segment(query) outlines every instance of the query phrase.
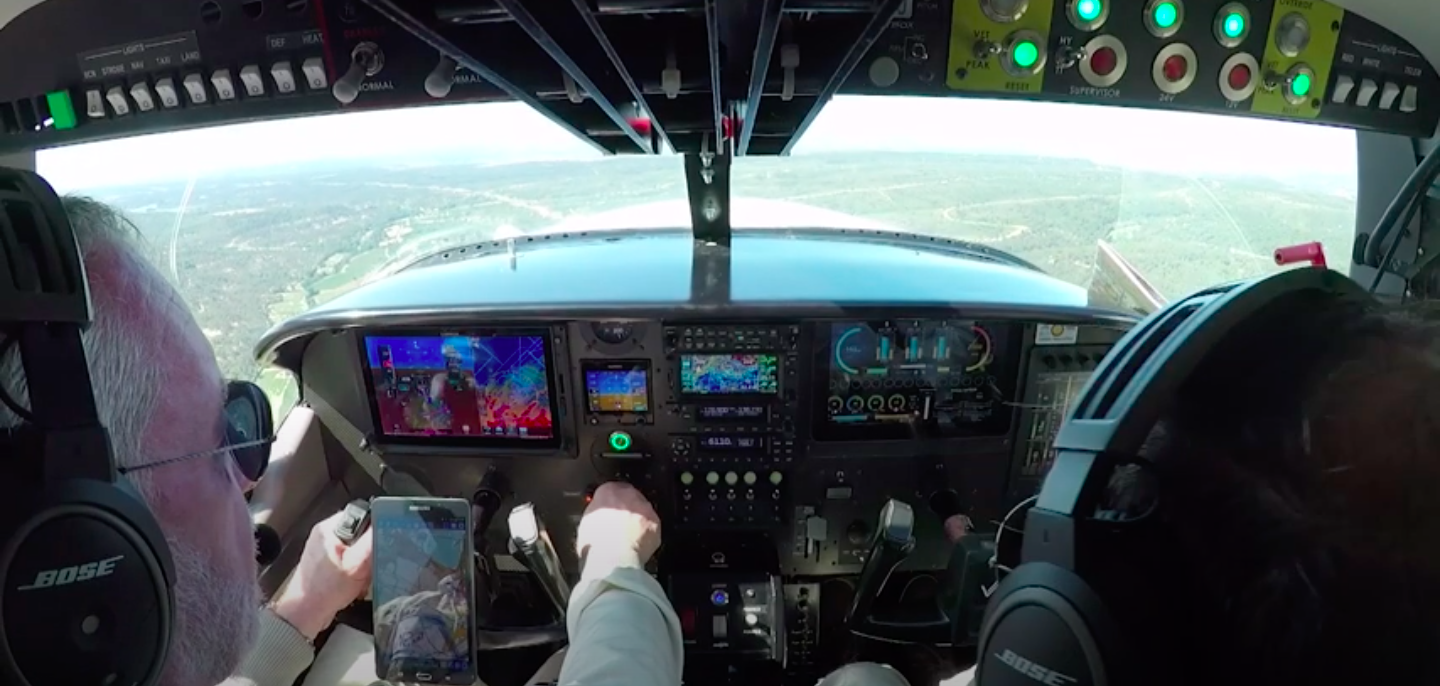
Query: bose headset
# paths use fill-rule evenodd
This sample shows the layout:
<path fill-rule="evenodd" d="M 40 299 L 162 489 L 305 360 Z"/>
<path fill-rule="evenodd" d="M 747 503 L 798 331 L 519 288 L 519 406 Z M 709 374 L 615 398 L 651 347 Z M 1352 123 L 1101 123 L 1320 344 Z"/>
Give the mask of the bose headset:
<path fill-rule="evenodd" d="M 1168 681 L 1148 663 L 1156 658 L 1140 648 L 1179 636 L 1154 636 L 1155 627 L 1138 626 L 1116 606 L 1145 606 L 1162 612 L 1173 602 L 1162 579 L 1136 583 L 1129 570 L 1107 558 L 1106 552 L 1116 548 L 1110 520 L 1100 510 L 1115 467 L 1133 462 L 1156 424 L 1190 378 L 1216 350 L 1241 351 L 1261 325 L 1286 317 L 1302 317 L 1340 302 L 1362 304 L 1373 301 L 1361 287 L 1343 275 L 1321 268 L 1296 268 L 1261 279 L 1207 289 L 1164 307 L 1126 334 L 1098 368 L 1071 409 L 1055 440 L 1056 457 L 1037 498 L 1026 514 L 1019 566 L 1002 579 L 988 603 L 979 638 L 975 686 L 1150 686 Z M 1117 588 L 1131 596 L 1117 599 Z"/>
<path fill-rule="evenodd" d="M 31 172 L 0 168 L 0 332 L 7 348 L 17 344 L 28 384 L 29 406 L 20 425 L 0 433 L 0 682 L 13 686 L 126 686 L 155 684 L 165 662 L 174 625 L 173 564 L 161 529 L 144 502 L 118 473 L 107 430 L 100 424 L 80 332 L 91 324 L 90 296 L 76 239 L 59 197 L 41 177 Z"/>

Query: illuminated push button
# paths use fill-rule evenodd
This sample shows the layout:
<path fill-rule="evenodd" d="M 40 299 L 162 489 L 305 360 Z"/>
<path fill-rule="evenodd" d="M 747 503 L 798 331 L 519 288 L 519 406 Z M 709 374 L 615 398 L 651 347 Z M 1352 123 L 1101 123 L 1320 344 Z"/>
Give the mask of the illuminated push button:
<path fill-rule="evenodd" d="M 1276 48 L 1284 55 L 1290 57 L 1297 56 L 1308 47 L 1311 36 L 1311 30 L 1307 20 L 1301 13 L 1293 12 L 1284 16 L 1276 26 L 1274 41 Z"/>
<path fill-rule="evenodd" d="M 608 440 L 610 448 L 617 452 L 627 452 L 633 445 L 633 439 L 628 433 L 621 431 L 615 431 L 610 434 Z"/>
<path fill-rule="evenodd" d="M 265 86 L 263 77 L 257 65 L 246 65 L 240 71 L 239 76 L 246 93 L 250 97 L 259 97 L 265 95 Z"/>
<path fill-rule="evenodd" d="M 1002 67 L 1012 75 L 1021 77 L 1034 75 L 1044 68 L 1047 56 L 1043 38 L 1039 33 L 1029 30 L 1021 30 L 1014 33 L 1008 38 L 1002 58 Z"/>
<path fill-rule="evenodd" d="M 1181 43 L 1172 43 L 1159 51 L 1152 66 L 1152 78 L 1160 91 L 1169 94 L 1177 94 L 1186 90 L 1193 83 L 1196 71 L 1196 55 L 1188 45 Z"/>
<path fill-rule="evenodd" d="M 1067 8 L 1067 15 L 1072 24 L 1081 31 L 1091 31 L 1096 30 L 1102 26 L 1108 17 L 1109 9 L 1109 0 L 1071 0 Z"/>
<path fill-rule="evenodd" d="M 182 80 L 182 87 L 184 88 L 189 99 L 192 104 L 205 104 L 208 100 L 208 95 L 203 76 L 197 73 L 193 73 L 185 76 Z"/>
<path fill-rule="evenodd" d="M 1113 35 L 1100 35 L 1092 39 L 1083 48 L 1088 57 L 1079 63 L 1079 70 L 1086 83 L 1096 87 L 1111 87 L 1123 77 L 1128 63 L 1127 52 L 1123 43 Z"/>
<path fill-rule="evenodd" d="M 132 99 L 135 103 L 137 109 L 141 112 L 148 112 L 154 110 L 156 106 L 153 96 L 147 83 L 141 82 L 131 86 L 130 93 Z"/>
<path fill-rule="evenodd" d="M 729 604 L 730 597 L 727 591 L 723 589 L 717 589 L 711 592 L 710 600 L 713 605 L 717 607 L 723 607 Z"/>
<path fill-rule="evenodd" d="M 726 484 L 732 486 L 738 483 L 739 477 L 735 472 L 731 471 L 726 473 L 724 477 Z"/>
<path fill-rule="evenodd" d="M 1165 80 L 1173 83 L 1181 81 L 1188 74 L 1189 68 L 1189 64 L 1185 57 L 1180 55 L 1173 55 L 1166 58 L 1162 63 L 1162 74 Z"/>
<path fill-rule="evenodd" d="M 1180 29 L 1184 19 L 1184 6 L 1181 0 L 1151 0 L 1147 5 L 1144 19 L 1147 30 L 1153 35 L 1159 38 L 1165 38 L 1173 35 Z"/>
<path fill-rule="evenodd" d="M 236 96 L 234 81 L 228 69 L 220 69 L 213 72 L 210 78 L 211 84 L 215 91 L 218 99 L 222 101 L 234 100 Z"/>
<path fill-rule="evenodd" d="M 1258 84 L 1259 65 L 1255 58 L 1247 53 L 1237 53 L 1229 58 L 1221 67 L 1219 81 L 1219 87 L 1224 97 L 1233 102 L 1244 101 L 1252 96 Z"/>
<path fill-rule="evenodd" d="M 680 481 L 683 485 L 688 486 L 694 483 L 695 478 L 693 474 L 688 471 L 683 471 L 680 476 Z"/>
<path fill-rule="evenodd" d="M 743 476 L 743 480 L 746 485 L 752 485 L 756 483 L 757 479 L 757 475 L 752 471 L 747 471 Z"/>
<path fill-rule="evenodd" d="M 179 96 L 172 78 L 168 77 L 163 77 L 156 80 L 155 85 L 155 91 L 161 105 L 165 109 L 172 109 L 178 107 L 180 104 Z"/>
<path fill-rule="evenodd" d="M 1107 47 L 1102 47 L 1095 51 L 1090 57 L 1091 70 L 1096 74 L 1103 77 L 1113 73 L 1118 63 L 1118 58 L 1114 49 Z"/>
<path fill-rule="evenodd" d="M 769 480 L 771 484 L 777 486 L 781 484 L 784 478 L 784 476 L 781 472 L 777 471 L 772 471 L 769 476 Z"/>
<path fill-rule="evenodd" d="M 712 471 L 707 473 L 705 477 L 706 483 L 710 485 L 714 485 L 718 484 L 720 477 L 717 472 Z"/>
<path fill-rule="evenodd" d="M 1243 4 L 1235 2 L 1224 5 L 1217 14 L 1213 28 L 1217 42 L 1226 47 L 1235 47 L 1241 44 L 1248 35 L 1250 28 L 1250 14 L 1248 8 Z"/>
<path fill-rule="evenodd" d="M 106 99 L 109 103 L 114 114 L 118 116 L 124 116 L 130 114 L 130 106 L 125 92 L 123 88 L 119 86 L 113 86 L 106 93 Z"/>
<path fill-rule="evenodd" d="M 1302 104 L 1310 98 L 1314 87 L 1315 73 L 1306 65 L 1302 63 L 1292 67 L 1286 77 L 1284 93 L 1286 100 L 1292 104 Z"/>

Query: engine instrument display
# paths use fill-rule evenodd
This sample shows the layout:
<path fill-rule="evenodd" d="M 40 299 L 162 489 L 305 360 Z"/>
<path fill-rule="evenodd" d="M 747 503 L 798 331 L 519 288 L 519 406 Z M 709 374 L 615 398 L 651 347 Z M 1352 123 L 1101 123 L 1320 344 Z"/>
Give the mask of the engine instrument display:
<path fill-rule="evenodd" d="M 680 357 L 680 391 L 683 395 L 706 396 L 751 395 L 774 395 L 778 392 L 779 380 L 779 364 L 777 355 L 760 353 L 725 353 L 721 354 L 685 354 Z"/>
<path fill-rule="evenodd" d="M 816 410 L 815 438 L 822 441 L 911 439 L 1002 435 L 1008 432 L 1013 412 L 1005 404 L 1012 394 L 1016 370 L 1009 350 L 1008 329 L 969 321 L 927 320 L 836 322 L 829 325 L 820 381 L 825 386 L 815 396 L 824 405 Z"/>
<path fill-rule="evenodd" d="M 373 416 L 377 430 L 384 438 L 401 442 L 451 443 L 455 444 L 538 447 L 558 446 L 559 440 L 554 424 L 556 412 L 547 335 L 542 331 L 506 332 L 432 335 L 369 335 L 362 337 Z"/>
<path fill-rule="evenodd" d="M 648 377 L 649 362 L 644 361 L 630 362 L 586 362 L 584 366 L 584 378 L 589 412 L 599 414 L 644 414 L 650 412 L 650 395 Z"/>

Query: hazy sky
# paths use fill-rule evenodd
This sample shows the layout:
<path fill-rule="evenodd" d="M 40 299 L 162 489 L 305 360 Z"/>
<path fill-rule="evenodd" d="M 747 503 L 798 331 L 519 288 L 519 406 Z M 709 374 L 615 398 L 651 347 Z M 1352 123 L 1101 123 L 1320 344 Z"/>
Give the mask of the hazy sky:
<path fill-rule="evenodd" d="M 1317 173 L 1354 175 L 1356 164 L 1355 134 L 1349 130 L 1233 117 L 1123 108 L 996 100 L 889 97 L 838 97 L 821 113 L 796 148 L 796 153 L 848 150 L 999 152 L 1086 158 L 1126 166 L 1193 173 L 1264 172 L 1277 177 Z M 324 160 L 424 160 L 472 155 L 479 159 L 519 160 L 599 157 L 599 153 L 522 104 L 496 104 L 442 106 L 310 117 L 160 134 L 40 151 L 36 167 L 62 192 L 111 185 L 200 175 L 230 169 L 257 169 Z"/>

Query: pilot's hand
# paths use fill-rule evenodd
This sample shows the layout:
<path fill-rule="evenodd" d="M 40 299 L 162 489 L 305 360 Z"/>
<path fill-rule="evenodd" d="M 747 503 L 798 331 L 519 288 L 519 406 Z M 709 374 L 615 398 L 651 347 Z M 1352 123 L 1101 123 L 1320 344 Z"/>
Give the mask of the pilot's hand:
<path fill-rule="evenodd" d="M 372 536 L 370 528 L 348 546 L 339 539 L 334 531 L 345 515 L 343 511 L 315 525 L 311 531 L 300 559 L 284 588 L 272 603 L 273 611 L 311 640 L 333 623 L 335 615 L 367 592 L 371 576 Z"/>
<path fill-rule="evenodd" d="M 944 522 L 944 531 L 947 538 L 952 544 L 958 543 L 965 536 L 973 530 L 973 526 L 972 522 L 968 516 L 961 514 L 949 516 Z"/>
<path fill-rule="evenodd" d="M 621 482 L 611 482 L 602 485 L 596 490 L 581 520 L 577 535 L 577 547 L 581 556 L 585 558 L 587 567 L 593 564 L 618 565 L 644 565 L 660 546 L 661 540 L 659 519 L 651 503 L 632 485 Z"/>

